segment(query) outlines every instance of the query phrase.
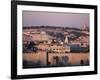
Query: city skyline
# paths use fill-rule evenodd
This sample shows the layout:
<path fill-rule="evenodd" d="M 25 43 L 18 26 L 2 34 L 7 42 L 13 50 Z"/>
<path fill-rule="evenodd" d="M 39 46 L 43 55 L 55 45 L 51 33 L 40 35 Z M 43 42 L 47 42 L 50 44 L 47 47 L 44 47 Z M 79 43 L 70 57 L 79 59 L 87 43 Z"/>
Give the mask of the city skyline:
<path fill-rule="evenodd" d="M 84 13 L 69 13 L 65 12 L 67 13 L 63 12 L 65 13 L 57 12 L 46 12 L 40 11 L 42 12 L 38 11 L 39 12 L 33 11 L 23 11 L 22 14 L 22 22 L 23 26 L 55 26 L 66 27 L 70 27 L 79 28 L 84 26 L 85 24 L 87 28 L 88 27 L 90 26 L 89 23 L 90 22 L 89 18 L 89 14 L 87 13 L 82 14 Z"/>

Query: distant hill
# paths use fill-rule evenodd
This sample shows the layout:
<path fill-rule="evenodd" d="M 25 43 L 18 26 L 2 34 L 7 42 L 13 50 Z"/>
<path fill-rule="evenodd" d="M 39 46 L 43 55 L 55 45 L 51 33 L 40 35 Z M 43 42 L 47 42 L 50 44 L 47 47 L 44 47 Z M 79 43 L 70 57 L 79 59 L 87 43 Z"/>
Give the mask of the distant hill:
<path fill-rule="evenodd" d="M 29 29 L 40 28 L 53 29 L 65 29 L 63 30 L 67 29 L 72 30 L 77 30 L 81 31 L 81 29 L 77 28 L 68 27 L 64 27 L 58 26 L 60 27 L 56 26 L 24 26 L 23 29 Z"/>

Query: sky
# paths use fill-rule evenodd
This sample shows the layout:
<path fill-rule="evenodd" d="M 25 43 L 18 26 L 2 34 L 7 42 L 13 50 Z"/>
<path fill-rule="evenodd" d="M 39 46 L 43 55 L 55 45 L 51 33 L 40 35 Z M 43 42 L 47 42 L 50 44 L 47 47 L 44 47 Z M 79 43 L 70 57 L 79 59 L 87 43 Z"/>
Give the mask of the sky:
<path fill-rule="evenodd" d="M 89 20 L 90 22 L 89 18 L 89 14 L 87 13 L 69 13 L 65 12 L 67 13 L 61 12 L 63 13 L 59 12 L 42 12 L 44 11 L 41 12 L 37 11 L 39 12 L 33 11 L 23 11 L 22 14 L 22 22 L 23 26 L 54 26 L 69 27 L 74 27 L 78 28 L 84 26 L 85 24 L 88 28 L 89 26 Z"/>

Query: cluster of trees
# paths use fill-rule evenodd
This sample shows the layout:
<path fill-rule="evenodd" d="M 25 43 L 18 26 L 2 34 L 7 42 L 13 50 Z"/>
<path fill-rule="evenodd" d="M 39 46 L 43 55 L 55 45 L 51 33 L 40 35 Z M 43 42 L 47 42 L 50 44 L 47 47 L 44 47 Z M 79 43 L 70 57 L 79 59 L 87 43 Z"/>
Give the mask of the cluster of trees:
<path fill-rule="evenodd" d="M 36 45 L 34 41 L 30 41 L 30 43 L 28 44 L 23 44 L 23 53 L 31 52 L 35 52 L 35 54 L 38 50 L 37 46 L 36 48 L 37 43 Z"/>
<path fill-rule="evenodd" d="M 65 37 L 63 33 L 60 33 L 56 32 L 58 33 L 54 32 L 47 32 L 47 34 L 58 39 L 59 40 L 64 41 Z"/>

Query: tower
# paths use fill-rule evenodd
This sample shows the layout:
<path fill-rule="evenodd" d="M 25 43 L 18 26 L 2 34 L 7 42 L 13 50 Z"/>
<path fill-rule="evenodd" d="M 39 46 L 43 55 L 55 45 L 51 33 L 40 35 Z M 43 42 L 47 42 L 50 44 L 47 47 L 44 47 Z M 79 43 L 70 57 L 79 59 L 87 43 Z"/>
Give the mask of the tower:
<path fill-rule="evenodd" d="M 68 41 L 68 37 L 66 35 L 64 43 L 65 42 L 67 45 Z"/>
<path fill-rule="evenodd" d="M 82 28 L 82 30 L 86 30 L 87 28 L 85 24 L 84 24 Z"/>

